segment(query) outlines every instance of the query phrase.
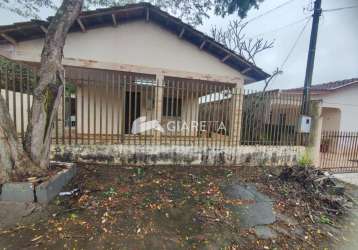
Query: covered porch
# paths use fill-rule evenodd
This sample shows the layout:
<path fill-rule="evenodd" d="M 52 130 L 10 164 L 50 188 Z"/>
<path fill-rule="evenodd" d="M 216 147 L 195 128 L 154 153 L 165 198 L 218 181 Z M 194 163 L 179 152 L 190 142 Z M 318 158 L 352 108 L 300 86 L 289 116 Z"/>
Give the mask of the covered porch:
<path fill-rule="evenodd" d="M 217 146 L 233 146 L 239 144 L 240 120 L 239 122 L 241 102 L 240 96 L 241 88 L 240 84 L 227 82 L 221 82 L 214 79 L 206 80 L 198 75 L 196 79 L 189 75 L 185 78 L 162 73 L 151 74 L 79 67 L 66 66 L 66 83 L 65 92 L 54 128 L 53 139 L 54 144 L 95 144 L 178 145 Z M 201 103 L 208 103 L 208 107 L 202 109 Z M 222 112 L 223 108 L 229 112 Z M 201 119 L 205 116 L 209 119 Z"/>

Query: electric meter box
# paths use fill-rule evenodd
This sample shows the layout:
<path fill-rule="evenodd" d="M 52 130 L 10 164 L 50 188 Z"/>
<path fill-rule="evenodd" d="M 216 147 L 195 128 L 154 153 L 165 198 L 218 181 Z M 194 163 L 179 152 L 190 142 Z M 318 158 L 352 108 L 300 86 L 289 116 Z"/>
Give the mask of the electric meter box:
<path fill-rule="evenodd" d="M 310 116 L 302 115 L 301 114 L 299 121 L 299 132 L 302 133 L 310 133 L 311 129 L 312 119 Z"/>

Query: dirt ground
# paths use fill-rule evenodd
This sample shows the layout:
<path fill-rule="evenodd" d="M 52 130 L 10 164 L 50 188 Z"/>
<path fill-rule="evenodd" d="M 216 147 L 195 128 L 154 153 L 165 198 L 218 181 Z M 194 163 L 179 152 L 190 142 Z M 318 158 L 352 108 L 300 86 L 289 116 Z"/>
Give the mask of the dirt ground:
<path fill-rule="evenodd" d="M 38 209 L 24 219 L 17 226 L 0 229 L 0 249 L 188 249 L 355 249 L 355 236 L 358 231 L 357 215 L 354 208 L 342 215 L 337 216 L 324 210 L 319 203 L 308 195 L 299 183 L 283 182 L 276 177 L 278 170 L 272 170 L 259 168 L 213 167 L 185 167 L 181 166 L 163 167 L 122 167 L 91 165 L 81 165 L 77 175 L 64 190 L 69 191 L 79 187 L 80 191 L 76 196 L 57 197 L 49 206 Z M 242 188 L 249 183 L 263 197 L 270 197 L 268 204 L 272 204 L 274 219 L 273 223 L 248 227 L 242 224 L 245 215 L 238 211 L 244 206 L 249 207 L 256 201 L 249 199 L 238 199 L 225 193 L 228 187 Z M 348 186 L 352 196 L 358 197 L 358 187 Z"/>

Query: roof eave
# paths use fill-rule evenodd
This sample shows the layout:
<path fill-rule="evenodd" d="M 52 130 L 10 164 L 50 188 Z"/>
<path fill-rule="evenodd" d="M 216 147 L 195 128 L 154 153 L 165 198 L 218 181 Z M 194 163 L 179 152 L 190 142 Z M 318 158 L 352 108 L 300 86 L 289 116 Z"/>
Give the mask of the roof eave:
<path fill-rule="evenodd" d="M 186 29 L 190 32 L 192 36 L 196 36 L 194 39 L 204 41 L 210 45 L 212 50 L 217 50 L 214 54 L 204 46 L 203 50 L 211 54 L 221 60 L 221 62 L 241 73 L 245 78 L 245 83 L 247 84 L 263 80 L 271 76 L 261 69 L 233 51 L 227 48 L 222 44 L 219 43 L 212 38 L 201 32 L 177 18 L 172 16 L 171 15 L 148 3 L 139 3 L 137 4 L 130 4 L 126 6 L 92 10 L 82 12 L 78 19 L 99 18 L 104 18 L 108 15 L 119 15 L 119 13 L 127 13 L 132 14 L 136 11 L 143 11 L 143 18 L 149 18 L 145 13 L 150 12 L 151 15 L 156 14 L 161 16 L 167 20 L 167 21 L 175 23 L 178 27 Z M 33 35 L 28 40 L 44 37 L 45 36 L 45 32 L 40 33 L 47 28 L 52 17 L 48 17 L 48 21 L 38 20 L 32 20 L 28 22 L 15 23 L 12 25 L 0 26 L 0 34 L 4 34 L 10 32 L 19 32 L 26 29 L 32 29 Z M 76 22 L 71 28 L 70 32 L 79 32 Z M 22 40 L 17 37 L 14 41 L 18 39 L 21 41 L 26 39 L 26 32 L 23 31 Z M 99 25 L 108 25 L 104 23 L 87 28 L 98 28 Z M 192 43 L 196 43 L 192 40 L 186 38 L 185 33 L 183 38 Z M 227 57 L 231 59 L 224 61 L 222 57 Z"/>

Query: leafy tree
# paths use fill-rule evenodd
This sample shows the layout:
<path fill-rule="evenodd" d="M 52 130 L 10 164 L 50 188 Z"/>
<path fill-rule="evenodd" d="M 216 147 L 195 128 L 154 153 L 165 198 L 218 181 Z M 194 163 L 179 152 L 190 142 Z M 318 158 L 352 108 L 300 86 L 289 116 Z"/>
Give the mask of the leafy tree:
<path fill-rule="evenodd" d="M 227 15 L 236 14 L 241 18 L 245 18 L 249 10 L 253 8 L 258 8 L 260 3 L 265 0 L 148 0 L 144 2 L 148 2 L 165 10 L 170 12 L 174 15 L 193 25 L 202 24 L 204 18 L 208 18 L 211 11 L 212 12 L 217 15 L 224 17 Z M 7 0 L 0 0 L 0 8 L 6 9 L 24 17 L 39 18 L 38 13 L 41 8 L 45 8 L 56 9 L 56 0 L 15 0 L 11 1 Z M 142 2 L 141 0 L 85 0 L 83 8 L 88 9 L 98 7 L 105 7 L 122 6 L 126 4 Z"/>
<path fill-rule="evenodd" d="M 38 13 L 39 12 L 41 8 L 50 8 L 55 9 L 56 7 L 55 2 L 52 0 L 15 0 L 11 1 L 7 0 L 0 0 L 0 8 L 8 10 L 20 16 L 24 17 L 39 18 Z"/>
<path fill-rule="evenodd" d="M 220 15 L 224 17 L 227 15 L 233 14 L 236 12 L 239 17 L 241 18 L 245 18 L 247 14 L 247 13 L 250 9 L 254 8 L 258 9 L 260 3 L 261 3 L 265 0 L 215 0 L 215 14 Z"/>
<path fill-rule="evenodd" d="M 20 177 L 45 175 L 49 162 L 51 135 L 54 119 L 57 112 L 64 89 L 63 85 L 64 79 L 64 70 L 62 66 L 63 50 L 68 31 L 81 12 L 83 6 L 105 6 L 122 5 L 126 3 L 133 3 L 138 1 L 110 0 L 87 0 L 84 4 L 84 0 L 63 0 L 55 15 L 51 20 L 45 39 L 41 56 L 40 69 L 38 75 L 38 83 L 34 90 L 32 107 L 23 145 L 18 140 L 14 123 L 11 118 L 4 99 L 0 94 L 0 184 Z M 184 18 L 193 24 L 202 23 L 203 18 L 208 16 L 210 10 L 214 9 L 215 13 L 224 16 L 236 12 L 240 17 L 244 17 L 249 9 L 256 7 L 261 0 L 172 0 L 152 0 L 150 2 Z M 38 10 L 44 7 L 55 8 L 55 0 L 15 0 L 11 2 L 7 0 L 0 0 L 0 7 L 26 17 L 37 17 Z"/>

